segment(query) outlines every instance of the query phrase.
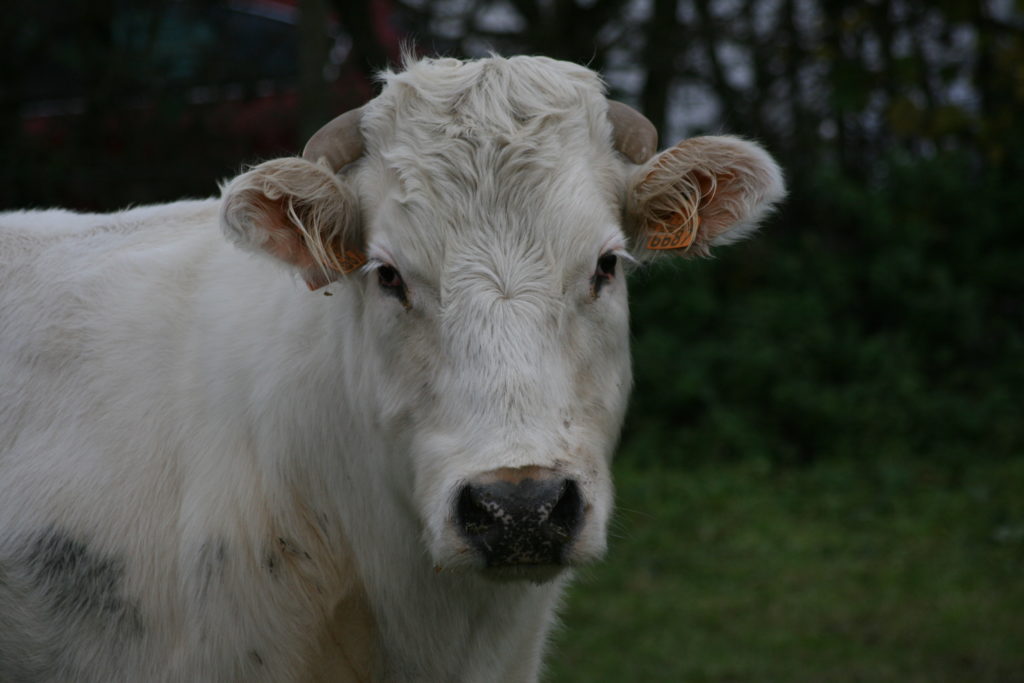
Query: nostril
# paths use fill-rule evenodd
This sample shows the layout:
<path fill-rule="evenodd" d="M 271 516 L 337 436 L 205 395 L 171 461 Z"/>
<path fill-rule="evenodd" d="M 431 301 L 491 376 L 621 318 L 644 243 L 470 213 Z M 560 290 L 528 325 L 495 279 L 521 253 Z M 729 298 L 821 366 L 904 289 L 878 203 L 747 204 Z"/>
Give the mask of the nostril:
<path fill-rule="evenodd" d="M 459 526 L 467 533 L 473 536 L 485 533 L 496 522 L 485 501 L 478 496 L 472 485 L 466 485 L 461 490 L 457 505 L 457 517 Z"/>
<path fill-rule="evenodd" d="M 548 516 L 548 522 L 555 531 L 568 537 L 572 536 L 577 529 L 582 518 L 583 505 L 577 483 L 572 480 L 567 480 L 560 497 Z"/>

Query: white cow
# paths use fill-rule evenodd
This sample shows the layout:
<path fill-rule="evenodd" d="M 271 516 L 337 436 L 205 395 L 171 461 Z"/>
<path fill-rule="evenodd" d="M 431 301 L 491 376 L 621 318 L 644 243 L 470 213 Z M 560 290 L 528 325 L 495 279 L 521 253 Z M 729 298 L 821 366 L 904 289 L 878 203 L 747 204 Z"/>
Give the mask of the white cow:
<path fill-rule="evenodd" d="M 223 197 L 95 215 L 42 211 L 5 214 L 0 229 L 0 682 L 536 681 L 554 610 L 570 570 L 602 556 L 612 499 L 609 469 L 631 382 L 624 265 L 657 253 L 698 254 L 748 233 L 784 192 L 780 169 L 757 145 L 730 137 L 691 138 L 655 156 L 655 132 L 637 112 L 607 100 L 599 76 L 576 65 L 539 58 L 422 61 L 385 75 L 382 95 L 329 124 L 310 141 L 303 158 L 274 159 L 251 169 L 223 186 Z"/>

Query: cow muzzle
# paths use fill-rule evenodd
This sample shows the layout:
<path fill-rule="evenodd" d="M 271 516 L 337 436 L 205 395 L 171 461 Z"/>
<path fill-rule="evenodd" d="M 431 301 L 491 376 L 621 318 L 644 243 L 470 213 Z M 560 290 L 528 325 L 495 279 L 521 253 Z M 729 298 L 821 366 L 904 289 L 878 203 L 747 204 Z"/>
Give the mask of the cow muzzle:
<path fill-rule="evenodd" d="M 458 492 L 455 508 L 455 524 L 460 534 L 483 559 L 487 568 L 505 568 L 562 565 L 584 521 L 585 508 L 577 482 L 547 468 L 532 466 L 517 468 L 501 468 L 484 473 L 465 483 Z"/>

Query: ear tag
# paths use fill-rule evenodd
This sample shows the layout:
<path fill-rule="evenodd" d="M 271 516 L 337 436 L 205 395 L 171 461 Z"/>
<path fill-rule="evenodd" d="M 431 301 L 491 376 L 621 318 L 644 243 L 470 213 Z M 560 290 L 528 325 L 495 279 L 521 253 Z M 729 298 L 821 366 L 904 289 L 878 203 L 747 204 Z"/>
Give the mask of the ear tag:
<path fill-rule="evenodd" d="M 653 225 L 650 231 L 646 245 L 649 250 L 664 250 L 685 249 L 693 243 L 701 220 L 699 215 L 693 217 L 689 229 L 683 229 L 683 214 L 674 211 L 664 222 L 650 222 L 649 226 Z"/>
<path fill-rule="evenodd" d="M 342 254 L 338 256 L 338 262 L 342 273 L 346 275 L 363 266 L 367 262 L 367 258 L 364 252 L 358 250 L 346 249 Z"/>
<path fill-rule="evenodd" d="M 367 256 L 361 251 L 348 249 L 340 254 L 335 254 L 338 264 L 337 269 L 333 265 L 329 266 L 331 270 L 346 275 L 359 268 L 367 262 Z M 311 291 L 315 291 L 336 280 L 336 276 L 331 276 L 321 269 L 317 268 L 310 268 L 305 276 L 306 284 Z M 324 292 L 329 297 L 332 294 Z"/>

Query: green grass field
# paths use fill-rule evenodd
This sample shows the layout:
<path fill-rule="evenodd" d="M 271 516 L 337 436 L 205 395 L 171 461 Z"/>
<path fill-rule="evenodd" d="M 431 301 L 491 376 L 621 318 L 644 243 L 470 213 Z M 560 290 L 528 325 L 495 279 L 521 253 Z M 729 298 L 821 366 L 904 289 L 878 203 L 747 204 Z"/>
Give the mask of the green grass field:
<path fill-rule="evenodd" d="M 546 681 L 957 681 L 1024 681 L 1024 460 L 982 460 L 968 464 L 937 464 L 916 460 L 850 462 L 830 461 L 799 468 L 777 468 L 760 461 L 655 468 L 632 465 L 627 448 L 616 463 L 618 508 L 608 560 L 580 573 L 563 609 L 563 624 L 549 650 Z"/>

